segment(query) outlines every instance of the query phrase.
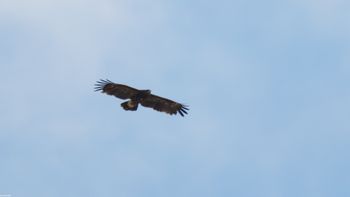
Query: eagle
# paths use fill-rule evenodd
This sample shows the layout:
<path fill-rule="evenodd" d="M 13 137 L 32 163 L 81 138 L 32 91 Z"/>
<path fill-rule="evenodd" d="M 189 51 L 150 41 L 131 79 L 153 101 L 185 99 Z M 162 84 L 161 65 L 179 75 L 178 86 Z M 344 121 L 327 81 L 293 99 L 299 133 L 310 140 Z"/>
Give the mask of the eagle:
<path fill-rule="evenodd" d="M 178 112 L 182 116 L 186 115 L 188 110 L 189 110 L 188 106 L 179 103 L 166 98 L 161 97 L 153 94 L 151 94 L 151 90 L 139 90 L 135 88 L 126 85 L 114 83 L 107 79 L 105 80 L 101 79 L 95 83 L 95 91 L 100 91 L 107 94 L 124 100 L 129 99 L 128 101 L 121 103 L 121 107 L 125 110 L 136 111 L 139 104 L 145 107 L 153 108 L 155 110 L 166 113 L 172 115 L 176 115 Z"/>

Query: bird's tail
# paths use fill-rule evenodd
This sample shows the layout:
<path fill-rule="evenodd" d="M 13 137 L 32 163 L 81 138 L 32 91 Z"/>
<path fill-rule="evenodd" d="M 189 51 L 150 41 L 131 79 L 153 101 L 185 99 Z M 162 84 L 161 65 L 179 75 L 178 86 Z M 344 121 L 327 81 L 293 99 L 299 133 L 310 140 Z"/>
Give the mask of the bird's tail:
<path fill-rule="evenodd" d="M 121 105 L 125 111 L 126 110 L 136 111 L 138 107 L 138 103 L 134 103 L 131 101 L 126 101 L 128 102 L 121 103 Z"/>

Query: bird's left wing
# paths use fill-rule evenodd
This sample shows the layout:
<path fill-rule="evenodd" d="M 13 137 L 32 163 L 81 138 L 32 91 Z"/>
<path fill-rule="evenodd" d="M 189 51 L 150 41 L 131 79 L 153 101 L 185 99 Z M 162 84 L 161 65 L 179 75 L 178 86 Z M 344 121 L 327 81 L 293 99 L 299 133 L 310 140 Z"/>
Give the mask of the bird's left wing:
<path fill-rule="evenodd" d="M 167 113 L 171 115 L 176 114 L 177 114 L 178 111 L 182 117 L 185 114 L 187 114 L 188 106 L 178 103 L 169 99 L 164 98 L 151 94 L 150 95 L 142 99 L 141 100 L 140 102 L 142 106 L 147 107 L 153 108 L 153 109 L 158 111 Z"/>

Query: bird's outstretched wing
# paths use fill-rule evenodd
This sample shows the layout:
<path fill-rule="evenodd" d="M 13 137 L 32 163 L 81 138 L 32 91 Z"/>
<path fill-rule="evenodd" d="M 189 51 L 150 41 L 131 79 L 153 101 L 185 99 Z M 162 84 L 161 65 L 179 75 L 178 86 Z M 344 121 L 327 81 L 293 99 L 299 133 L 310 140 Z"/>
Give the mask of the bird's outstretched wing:
<path fill-rule="evenodd" d="M 107 79 L 108 80 L 102 80 L 98 81 L 97 82 L 95 85 L 95 91 L 102 91 L 102 93 L 106 93 L 106 94 L 114 96 L 121 99 L 127 99 L 132 97 L 138 93 L 140 91 L 136 89 L 122 84 L 117 84 L 112 82 Z"/>
<path fill-rule="evenodd" d="M 142 106 L 147 107 L 153 108 L 153 109 L 158 111 L 167 113 L 171 115 L 176 114 L 177 114 L 178 111 L 182 117 L 183 116 L 188 113 L 187 112 L 186 110 L 190 110 L 187 108 L 189 107 L 184 105 L 168 99 L 164 98 L 151 94 L 146 97 L 142 99 L 141 100 L 140 102 Z"/>

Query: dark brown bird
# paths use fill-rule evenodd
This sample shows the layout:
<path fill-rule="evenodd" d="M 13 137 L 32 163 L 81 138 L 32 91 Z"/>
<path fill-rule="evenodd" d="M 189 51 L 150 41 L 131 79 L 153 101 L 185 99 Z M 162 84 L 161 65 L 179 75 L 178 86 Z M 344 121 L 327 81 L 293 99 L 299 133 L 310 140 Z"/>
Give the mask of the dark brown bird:
<path fill-rule="evenodd" d="M 182 117 L 187 114 L 188 106 L 178 103 L 169 99 L 160 97 L 156 95 L 151 94 L 151 90 L 140 90 L 121 84 L 117 84 L 112 82 L 108 80 L 102 80 L 102 79 L 95 84 L 95 91 L 101 91 L 106 94 L 111 95 L 124 100 L 129 98 L 129 100 L 120 104 L 124 110 L 136 111 L 138 107 L 138 103 L 145 107 L 153 108 L 153 109 L 158 111 L 167 113 L 171 115 L 179 113 Z"/>

